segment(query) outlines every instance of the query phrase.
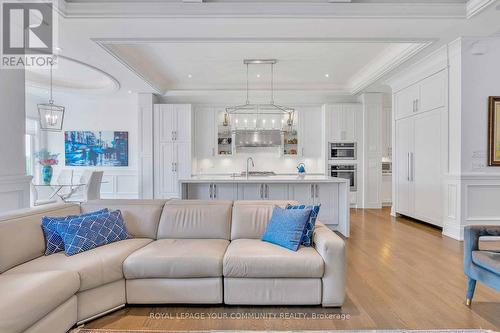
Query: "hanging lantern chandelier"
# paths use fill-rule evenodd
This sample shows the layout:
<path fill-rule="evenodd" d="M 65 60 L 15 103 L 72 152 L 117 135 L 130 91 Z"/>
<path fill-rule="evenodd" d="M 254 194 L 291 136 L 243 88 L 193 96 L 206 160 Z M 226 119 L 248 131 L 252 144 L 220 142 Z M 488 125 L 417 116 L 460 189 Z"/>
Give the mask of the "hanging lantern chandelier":
<path fill-rule="evenodd" d="M 246 65 L 246 100 L 245 104 L 226 107 L 226 113 L 224 117 L 224 122 L 226 123 L 232 118 L 236 116 L 257 116 L 257 117 L 269 115 L 276 115 L 285 117 L 284 121 L 286 122 L 287 126 L 293 126 L 294 122 L 294 116 L 295 112 L 294 108 L 279 105 L 275 104 L 274 97 L 274 66 L 278 61 L 275 59 L 246 59 L 242 62 Z M 270 102 L 267 104 L 255 104 L 250 102 L 249 95 L 249 65 L 270 65 L 271 76 L 270 89 Z"/>
<path fill-rule="evenodd" d="M 50 63 L 50 98 L 47 104 L 37 104 L 38 109 L 40 125 L 40 130 L 51 131 L 62 131 L 64 117 L 65 107 L 54 104 L 53 97 L 53 64 L 55 60 L 55 56 Z"/>

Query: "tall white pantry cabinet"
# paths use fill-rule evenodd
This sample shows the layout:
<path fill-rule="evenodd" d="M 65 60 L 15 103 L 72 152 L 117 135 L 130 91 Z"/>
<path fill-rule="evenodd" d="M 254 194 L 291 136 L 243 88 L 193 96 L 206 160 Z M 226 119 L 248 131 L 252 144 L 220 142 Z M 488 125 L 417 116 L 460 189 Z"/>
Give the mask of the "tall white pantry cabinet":
<path fill-rule="evenodd" d="M 446 155 L 447 97 L 447 70 L 442 70 L 394 93 L 394 122 L 393 179 L 395 184 L 394 203 L 394 212 L 400 214 L 418 219 L 437 226 L 443 226 L 442 207 L 443 198 L 442 193 L 442 179 L 445 169 Z"/>
<path fill-rule="evenodd" d="M 155 104 L 154 109 L 154 193 L 155 198 L 180 198 L 179 179 L 190 177 L 192 168 L 192 144 L 191 139 L 192 135 L 192 109 L 190 104 Z"/>

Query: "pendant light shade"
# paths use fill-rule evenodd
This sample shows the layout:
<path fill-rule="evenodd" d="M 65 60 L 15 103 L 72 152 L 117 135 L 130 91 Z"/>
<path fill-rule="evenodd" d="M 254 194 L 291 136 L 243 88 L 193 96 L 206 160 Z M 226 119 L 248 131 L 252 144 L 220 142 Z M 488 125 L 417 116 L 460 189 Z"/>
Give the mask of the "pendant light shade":
<path fill-rule="evenodd" d="M 52 93 L 53 88 L 52 77 L 52 61 L 50 64 L 50 98 L 48 104 L 37 104 L 40 121 L 40 129 L 47 131 L 62 131 L 63 124 L 64 118 L 65 107 L 54 104 Z"/>
<path fill-rule="evenodd" d="M 247 122 L 246 116 L 253 119 L 255 123 L 265 121 L 265 117 L 271 118 L 275 116 L 282 119 L 282 123 L 290 127 L 294 125 L 294 118 L 295 112 L 294 108 L 275 104 L 274 97 L 274 66 L 278 61 L 275 59 L 244 59 L 243 63 L 246 67 L 246 103 L 239 105 L 226 107 L 225 121 L 228 118 L 236 123 L 238 122 L 238 117 L 242 117 L 243 121 Z M 270 100 L 268 104 L 251 103 L 249 99 L 249 65 L 270 65 L 270 76 L 271 80 L 270 85 Z"/>

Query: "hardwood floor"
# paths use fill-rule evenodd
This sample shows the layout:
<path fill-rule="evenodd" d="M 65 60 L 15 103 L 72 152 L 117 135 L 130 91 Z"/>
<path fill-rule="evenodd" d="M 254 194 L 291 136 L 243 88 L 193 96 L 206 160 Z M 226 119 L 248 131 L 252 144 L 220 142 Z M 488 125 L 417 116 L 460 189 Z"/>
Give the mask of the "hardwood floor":
<path fill-rule="evenodd" d="M 500 330 L 500 293 L 478 283 L 472 307 L 468 308 L 464 303 L 466 280 L 463 271 L 463 249 L 461 243 L 441 235 L 441 230 L 404 218 L 391 218 L 388 209 L 377 210 L 352 210 L 351 221 L 351 236 L 347 242 L 348 273 L 347 278 L 347 300 L 342 309 L 326 309 L 319 307 L 256 307 L 220 306 L 128 307 L 87 324 L 86 328 L 178 330 L 299 330 L 336 329 L 398 329 L 477 328 Z M 275 314 L 277 318 L 249 319 L 235 318 L 242 314 L 257 314 Z M 187 317 L 201 314 L 215 316 L 210 318 L 200 319 Z M 150 313 L 154 313 L 163 318 L 150 318 Z M 295 318 L 285 318 L 284 315 L 295 315 Z M 314 315 L 327 317 L 313 319 Z"/>

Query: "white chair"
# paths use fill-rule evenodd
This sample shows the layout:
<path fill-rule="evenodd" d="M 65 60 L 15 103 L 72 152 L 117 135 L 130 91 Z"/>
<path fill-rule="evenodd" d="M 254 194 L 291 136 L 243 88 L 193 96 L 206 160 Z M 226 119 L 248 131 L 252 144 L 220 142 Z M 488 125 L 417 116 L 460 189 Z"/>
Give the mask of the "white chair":
<path fill-rule="evenodd" d="M 56 184 L 64 185 L 73 184 L 73 176 L 74 170 L 66 169 L 62 169 L 58 175 Z M 65 186 L 58 191 L 59 196 L 64 198 L 70 195 L 71 193 L 71 188 Z"/>
<path fill-rule="evenodd" d="M 44 205 L 49 204 L 56 203 L 58 200 L 56 198 L 46 199 L 41 199 L 39 198 L 39 194 L 37 188 L 32 184 L 30 184 L 31 201 L 31 205 L 34 206 Z"/>
<path fill-rule="evenodd" d="M 81 178 L 81 183 L 85 182 L 86 184 L 78 189 L 65 199 L 66 202 L 87 202 L 85 201 L 100 199 L 100 194 L 101 186 L 103 175 L 103 171 L 85 171 Z"/>

